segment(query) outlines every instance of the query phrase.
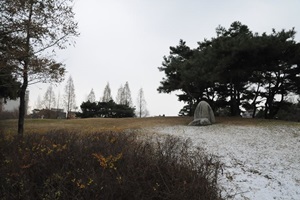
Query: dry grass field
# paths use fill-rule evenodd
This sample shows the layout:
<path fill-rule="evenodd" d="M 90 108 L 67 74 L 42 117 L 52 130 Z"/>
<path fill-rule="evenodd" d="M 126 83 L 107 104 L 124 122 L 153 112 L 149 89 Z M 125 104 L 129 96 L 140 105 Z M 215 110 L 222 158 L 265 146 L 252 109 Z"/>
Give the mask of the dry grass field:
<path fill-rule="evenodd" d="M 151 117 L 147 118 L 98 118 L 76 119 L 67 120 L 39 119 L 25 119 L 25 133 L 42 133 L 46 132 L 50 130 L 66 130 L 79 132 L 86 133 L 101 132 L 105 131 L 121 132 L 129 129 L 134 130 L 143 128 L 147 128 L 165 126 L 186 125 L 194 119 L 191 117 Z M 254 119 L 235 117 L 216 117 L 217 124 L 235 125 L 250 126 L 266 126 L 277 125 L 279 124 L 284 125 L 299 126 L 299 123 L 276 120 Z M 17 120 L 0 120 L 0 130 L 4 131 L 7 133 L 17 133 Z"/>
<path fill-rule="evenodd" d="M 149 118 L 95 118 L 79 119 L 63 120 L 41 119 L 25 119 L 25 133 L 42 133 L 46 132 L 50 130 L 59 130 L 63 129 L 66 130 L 86 133 L 107 131 L 120 132 L 130 129 L 134 129 L 147 128 L 155 126 L 162 126 L 183 125 L 187 124 L 193 119 L 188 117 L 153 117 Z M 2 120 L 0 123 L 0 129 L 4 129 L 6 133 L 15 133 L 17 130 L 17 120 Z"/>

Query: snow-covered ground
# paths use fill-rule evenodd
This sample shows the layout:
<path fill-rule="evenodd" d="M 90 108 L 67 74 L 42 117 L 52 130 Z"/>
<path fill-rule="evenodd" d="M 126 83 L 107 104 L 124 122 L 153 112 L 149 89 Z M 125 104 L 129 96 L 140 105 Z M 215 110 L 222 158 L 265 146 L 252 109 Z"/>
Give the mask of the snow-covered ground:
<path fill-rule="evenodd" d="M 259 200 L 281 199 L 288 200 L 300 200 L 300 126 L 282 126 L 278 125 L 266 126 L 242 126 L 220 124 L 198 127 L 185 126 L 157 127 L 151 130 L 160 134 L 168 134 L 185 138 L 191 138 L 195 146 L 199 146 L 205 149 L 207 153 L 215 155 L 219 157 L 221 162 L 224 163 L 224 170 L 220 177 L 219 184 L 224 191 L 223 196 L 228 199 Z"/>

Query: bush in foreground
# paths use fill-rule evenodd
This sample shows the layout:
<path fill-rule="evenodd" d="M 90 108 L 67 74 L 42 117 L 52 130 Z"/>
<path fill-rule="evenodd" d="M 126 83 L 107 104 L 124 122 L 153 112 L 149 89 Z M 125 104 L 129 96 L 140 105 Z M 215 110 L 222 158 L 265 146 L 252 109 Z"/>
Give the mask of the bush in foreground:
<path fill-rule="evenodd" d="M 221 199 L 219 190 L 217 186 L 217 177 L 220 170 L 220 164 L 212 157 L 206 156 L 201 150 L 191 151 L 189 147 L 191 143 L 169 136 L 159 139 L 149 138 L 137 139 L 137 134 L 117 133 L 111 133 L 79 134 L 61 131 L 54 131 L 46 134 L 32 134 L 20 139 L 16 139 L 4 134 L 0 135 L 0 195 L 1 199 L 87 199 L 190 199 Z"/>

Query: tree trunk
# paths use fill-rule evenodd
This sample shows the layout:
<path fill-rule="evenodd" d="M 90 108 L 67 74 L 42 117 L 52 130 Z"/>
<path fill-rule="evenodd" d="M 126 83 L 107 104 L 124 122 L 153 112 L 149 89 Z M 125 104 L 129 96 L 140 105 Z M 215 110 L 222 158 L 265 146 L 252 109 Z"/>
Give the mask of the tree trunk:
<path fill-rule="evenodd" d="M 240 111 L 239 106 L 240 104 L 239 91 L 236 90 L 234 84 L 231 84 L 230 89 L 230 104 L 231 116 L 240 116 Z"/>
<path fill-rule="evenodd" d="M 26 110 L 26 99 L 25 99 L 27 87 L 28 85 L 28 73 L 27 75 L 28 62 L 25 62 L 24 64 L 23 79 L 23 83 L 20 89 L 20 95 L 19 93 L 20 101 L 19 111 L 18 128 L 18 135 L 19 137 L 23 137 L 24 129 L 24 122 Z"/>
<path fill-rule="evenodd" d="M 255 93 L 255 97 L 252 103 L 253 107 L 252 119 L 253 118 L 255 118 L 257 109 L 256 102 L 259 95 L 260 83 L 258 83 L 258 85 L 257 89 Z"/>
<path fill-rule="evenodd" d="M 269 115 L 268 114 L 270 109 L 269 106 L 268 102 L 265 103 L 264 117 L 266 119 L 270 118 L 269 117 Z M 268 101 L 268 100 L 267 99 L 267 101 Z"/>
<path fill-rule="evenodd" d="M 281 99 L 280 101 L 275 103 L 273 101 L 273 104 L 271 108 L 270 107 L 270 111 L 268 117 L 271 119 L 275 118 L 275 117 L 280 109 L 283 101 L 284 99 L 284 94 L 281 94 Z"/>
<path fill-rule="evenodd" d="M 25 47 L 26 49 L 26 56 L 24 60 L 23 69 L 23 83 L 20 89 L 20 95 L 19 93 L 20 99 L 19 113 L 18 126 L 18 135 L 19 137 L 23 137 L 24 131 L 24 124 L 25 114 L 26 104 L 25 100 L 26 92 L 28 85 L 28 68 L 30 57 L 29 59 L 30 53 L 30 37 L 31 39 L 30 32 L 32 18 L 33 8 L 33 1 L 30 1 L 30 7 L 27 25 L 26 27 L 27 31 Z"/>

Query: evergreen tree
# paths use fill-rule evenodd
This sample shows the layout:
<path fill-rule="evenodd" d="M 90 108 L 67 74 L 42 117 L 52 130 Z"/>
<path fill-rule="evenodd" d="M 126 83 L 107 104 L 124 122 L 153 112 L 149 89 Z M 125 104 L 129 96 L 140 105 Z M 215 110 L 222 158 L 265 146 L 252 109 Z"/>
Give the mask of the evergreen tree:
<path fill-rule="evenodd" d="M 205 87 L 205 84 L 198 84 L 198 82 L 203 76 L 194 72 L 195 68 L 193 64 L 188 62 L 193 56 L 196 50 L 192 50 L 187 46 L 185 41 L 180 40 L 178 46 L 174 47 L 170 47 L 170 56 L 164 56 L 162 66 L 158 68 L 160 71 L 165 73 L 166 77 L 160 82 L 160 86 L 157 90 L 161 93 L 170 93 L 174 91 L 179 91 L 183 92 L 177 96 L 179 101 L 183 101 L 189 104 L 189 107 L 191 107 L 195 104 L 202 98 Z M 195 79 L 196 75 L 199 75 L 197 79 Z M 192 111 L 188 114 L 192 115 Z"/>
<path fill-rule="evenodd" d="M 218 84 L 218 95 L 221 100 L 229 99 L 228 106 L 229 104 L 231 115 L 234 116 L 239 116 L 241 111 L 240 112 L 240 107 L 242 104 L 242 97 L 245 97 L 245 93 L 248 87 L 249 79 L 249 75 L 252 71 L 253 61 L 255 58 L 253 55 L 253 50 L 255 47 L 253 41 L 253 35 L 246 25 L 239 22 L 233 22 L 227 31 L 224 27 L 218 27 L 216 31 L 218 37 L 212 40 L 210 56 L 217 61 L 212 71 L 213 72 L 214 82 Z"/>
<path fill-rule="evenodd" d="M 93 102 L 93 103 L 89 101 L 85 102 L 82 103 L 80 107 L 81 107 L 82 113 L 79 115 L 83 118 L 97 117 L 108 118 L 116 118 L 131 117 L 135 117 L 134 113 L 135 109 L 125 105 L 116 104 L 112 99 L 111 101 L 107 102 Z"/>
<path fill-rule="evenodd" d="M 220 26 L 216 29 L 217 37 L 197 43 L 200 45 L 195 49 L 191 49 L 186 45 L 184 41 L 180 40 L 179 45 L 175 47 L 170 47 L 170 55 L 163 58 L 164 60 L 159 70 L 165 73 L 166 77 L 162 81 L 157 91 L 167 93 L 180 90 L 183 93 L 178 95 L 180 101 L 187 102 L 189 107 L 185 106 L 181 113 L 186 114 L 188 111 L 191 116 L 196 105 L 202 98 L 206 98 L 210 103 L 215 111 L 221 108 L 229 108 L 231 116 L 236 116 L 240 115 L 240 108 L 253 109 L 253 117 L 258 105 L 264 103 L 265 118 L 273 118 L 279 110 L 284 99 L 288 94 L 295 93 L 300 93 L 300 44 L 294 41 L 295 34 L 295 30 L 276 32 L 274 29 L 272 34 L 268 35 L 264 33 L 261 35 L 252 33 L 247 26 L 235 21 L 228 29 Z"/>
<path fill-rule="evenodd" d="M 299 63 L 300 58 L 299 43 L 297 44 L 294 39 L 296 33 L 293 29 L 288 31 L 283 30 L 279 32 L 273 31 L 270 35 L 264 34 L 257 39 L 258 46 L 257 50 L 258 54 L 257 59 L 259 62 L 254 70 L 251 77 L 258 83 L 257 87 L 261 86 L 263 90 L 259 90 L 259 94 L 265 103 L 264 110 L 265 118 L 274 118 L 284 103 L 285 99 L 289 94 L 293 94 L 299 92 L 300 84 L 300 67 Z"/>

